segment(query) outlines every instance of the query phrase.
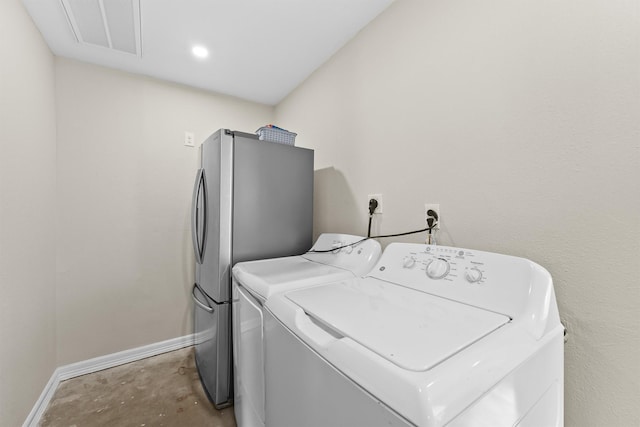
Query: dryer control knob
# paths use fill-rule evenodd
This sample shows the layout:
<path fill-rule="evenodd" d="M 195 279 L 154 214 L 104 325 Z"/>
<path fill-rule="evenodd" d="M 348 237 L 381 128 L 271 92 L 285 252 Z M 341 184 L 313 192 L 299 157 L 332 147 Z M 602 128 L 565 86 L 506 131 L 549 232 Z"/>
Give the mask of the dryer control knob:
<path fill-rule="evenodd" d="M 402 262 L 403 268 L 408 268 L 406 269 L 413 268 L 414 266 L 416 261 L 414 257 L 409 256 L 405 256 Z"/>
<path fill-rule="evenodd" d="M 341 250 L 340 248 L 344 245 L 340 242 L 335 242 L 332 244 L 332 248 L 333 248 L 331 252 L 335 254 L 340 252 Z"/>
<path fill-rule="evenodd" d="M 346 246 L 344 249 L 344 250 L 347 254 L 351 254 L 353 251 L 353 246 Z"/>
<path fill-rule="evenodd" d="M 473 267 L 473 268 L 466 270 L 465 275 L 466 280 L 471 283 L 475 283 L 479 282 L 482 278 L 483 277 L 482 273 L 477 267 Z"/>
<path fill-rule="evenodd" d="M 450 270 L 450 266 L 447 260 L 442 258 L 436 258 L 429 262 L 426 267 L 426 272 L 427 276 L 433 279 L 440 279 L 444 278 L 448 274 Z"/>

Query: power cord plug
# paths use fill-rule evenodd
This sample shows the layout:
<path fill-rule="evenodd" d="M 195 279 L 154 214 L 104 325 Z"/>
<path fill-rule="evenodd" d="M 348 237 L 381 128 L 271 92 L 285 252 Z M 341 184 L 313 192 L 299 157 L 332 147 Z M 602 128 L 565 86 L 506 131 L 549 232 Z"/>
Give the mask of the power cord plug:
<path fill-rule="evenodd" d="M 435 239 L 432 233 L 435 228 L 436 230 L 436 228 L 438 224 L 438 214 L 433 210 L 429 209 L 427 212 L 427 217 L 426 221 L 428 226 L 428 237 L 427 244 L 435 244 Z"/>
<path fill-rule="evenodd" d="M 372 216 L 378 206 L 378 202 L 377 200 L 372 198 L 372 199 L 369 200 L 369 215 Z"/>
<path fill-rule="evenodd" d="M 434 222 L 435 222 L 437 226 L 438 217 L 438 213 L 433 210 L 429 209 L 427 212 L 427 222 L 429 226 L 430 227 L 434 226 Z"/>
<path fill-rule="evenodd" d="M 378 206 L 378 202 L 376 199 L 372 198 L 369 201 L 369 219 L 367 237 L 371 237 L 371 228 L 373 215 L 375 211 Z"/>

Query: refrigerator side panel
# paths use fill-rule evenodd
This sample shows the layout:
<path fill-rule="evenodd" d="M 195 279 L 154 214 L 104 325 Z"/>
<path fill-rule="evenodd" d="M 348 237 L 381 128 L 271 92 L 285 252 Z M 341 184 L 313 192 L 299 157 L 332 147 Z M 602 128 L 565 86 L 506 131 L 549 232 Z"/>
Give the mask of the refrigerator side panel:
<path fill-rule="evenodd" d="M 233 263 L 249 260 L 296 255 L 306 251 L 312 246 L 313 184 L 313 150 L 241 137 L 236 137 L 234 143 L 234 172 L 233 227 Z"/>

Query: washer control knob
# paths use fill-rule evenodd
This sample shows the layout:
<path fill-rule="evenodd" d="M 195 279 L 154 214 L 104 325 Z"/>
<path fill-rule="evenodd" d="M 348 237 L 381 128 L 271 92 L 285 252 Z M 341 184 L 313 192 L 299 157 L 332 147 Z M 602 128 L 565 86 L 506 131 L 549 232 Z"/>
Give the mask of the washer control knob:
<path fill-rule="evenodd" d="M 407 268 L 408 269 L 413 268 L 416 262 L 415 258 L 410 256 L 405 256 L 402 261 L 403 268 Z"/>
<path fill-rule="evenodd" d="M 472 267 L 474 268 L 468 269 L 466 270 L 465 275 L 466 280 L 471 283 L 475 283 L 479 282 L 482 278 L 483 277 L 482 272 L 476 267 Z"/>
<path fill-rule="evenodd" d="M 353 246 L 346 246 L 344 249 L 344 250 L 347 254 L 351 254 L 353 251 Z"/>
<path fill-rule="evenodd" d="M 341 250 L 340 248 L 344 245 L 340 242 L 333 242 L 332 246 L 333 250 L 331 252 L 335 254 L 339 253 Z"/>
<path fill-rule="evenodd" d="M 450 270 L 450 266 L 449 262 L 445 259 L 441 258 L 437 258 L 432 260 L 427 264 L 426 268 L 426 272 L 427 276 L 433 279 L 440 279 L 444 278 L 448 274 Z"/>

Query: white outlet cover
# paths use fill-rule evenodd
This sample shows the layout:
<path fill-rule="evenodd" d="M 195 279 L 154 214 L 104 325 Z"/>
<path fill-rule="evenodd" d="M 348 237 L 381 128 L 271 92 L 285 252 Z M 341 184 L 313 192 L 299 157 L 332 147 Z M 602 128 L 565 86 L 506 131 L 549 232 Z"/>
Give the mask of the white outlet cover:
<path fill-rule="evenodd" d="M 195 138 L 193 133 L 191 132 L 185 131 L 184 146 L 194 147 L 194 142 Z"/>

